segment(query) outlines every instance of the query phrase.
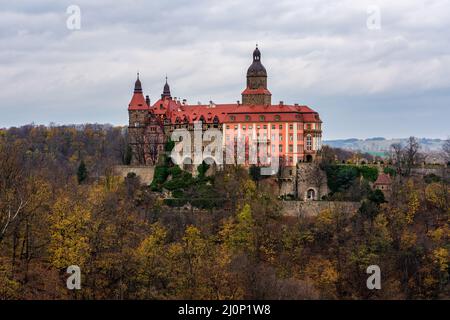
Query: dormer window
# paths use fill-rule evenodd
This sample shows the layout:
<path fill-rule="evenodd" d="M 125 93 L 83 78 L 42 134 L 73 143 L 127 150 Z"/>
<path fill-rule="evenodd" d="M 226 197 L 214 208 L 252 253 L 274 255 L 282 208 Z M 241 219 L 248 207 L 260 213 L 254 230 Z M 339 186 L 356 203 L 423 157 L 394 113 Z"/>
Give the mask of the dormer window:
<path fill-rule="evenodd" d="M 252 118 L 248 115 L 246 115 L 245 118 L 246 121 L 250 121 L 251 119 Z"/>
<path fill-rule="evenodd" d="M 275 115 L 275 121 L 280 121 L 280 115 Z"/>
<path fill-rule="evenodd" d="M 259 119 L 260 121 L 264 121 L 265 119 L 264 115 L 260 115 Z"/>

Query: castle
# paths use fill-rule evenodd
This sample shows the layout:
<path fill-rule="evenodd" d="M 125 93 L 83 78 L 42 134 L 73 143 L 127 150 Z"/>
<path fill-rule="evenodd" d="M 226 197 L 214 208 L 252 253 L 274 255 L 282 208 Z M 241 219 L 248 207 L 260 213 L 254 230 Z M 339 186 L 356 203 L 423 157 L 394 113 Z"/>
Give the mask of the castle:
<path fill-rule="evenodd" d="M 267 82 L 267 72 L 261 61 L 261 53 L 257 46 L 253 53 L 253 60 L 247 71 L 246 80 L 246 87 L 242 94 L 242 102 L 223 104 L 188 104 L 186 100 L 180 100 L 172 97 L 171 91 L 167 79 L 160 99 L 151 105 L 149 96 L 144 97 L 139 74 L 135 84 L 133 96 L 128 106 L 129 120 L 129 143 L 132 148 L 132 163 L 136 165 L 155 165 L 159 157 L 164 151 L 164 146 L 174 130 L 183 128 L 192 131 L 196 123 L 200 123 L 204 131 L 214 127 L 222 131 L 223 145 L 235 142 L 241 137 L 253 137 L 264 138 L 267 142 L 268 152 L 277 152 L 283 170 L 288 170 L 291 176 L 297 172 L 299 165 L 306 162 L 313 162 L 321 148 L 322 124 L 319 114 L 307 106 L 298 104 L 290 105 L 281 101 L 277 104 L 272 104 L 271 93 L 268 89 Z"/>

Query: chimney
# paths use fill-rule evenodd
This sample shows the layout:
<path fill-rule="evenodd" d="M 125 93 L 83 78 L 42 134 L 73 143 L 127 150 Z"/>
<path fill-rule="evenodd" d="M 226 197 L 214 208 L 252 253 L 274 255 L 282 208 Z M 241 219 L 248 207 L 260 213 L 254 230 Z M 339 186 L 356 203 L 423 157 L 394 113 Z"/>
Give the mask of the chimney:
<path fill-rule="evenodd" d="M 283 106 L 284 104 L 283 100 L 282 102 L 281 100 L 279 103 L 280 106 Z"/>
<path fill-rule="evenodd" d="M 240 100 L 237 100 L 237 104 L 239 107 L 240 104 Z"/>
<path fill-rule="evenodd" d="M 149 108 L 150 106 L 150 100 L 149 95 L 146 95 L 146 103 Z"/>
<path fill-rule="evenodd" d="M 294 106 L 297 107 L 300 105 L 297 103 L 295 103 Z"/>
<path fill-rule="evenodd" d="M 183 105 L 186 105 L 187 101 L 186 99 L 183 99 L 182 102 Z"/>

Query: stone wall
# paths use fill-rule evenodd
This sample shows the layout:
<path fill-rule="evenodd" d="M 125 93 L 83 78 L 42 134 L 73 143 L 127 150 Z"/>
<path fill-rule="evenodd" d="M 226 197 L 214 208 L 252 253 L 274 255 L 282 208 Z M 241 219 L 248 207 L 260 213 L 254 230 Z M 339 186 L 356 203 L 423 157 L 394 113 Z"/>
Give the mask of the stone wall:
<path fill-rule="evenodd" d="M 342 202 L 320 201 L 283 201 L 282 204 L 283 216 L 298 217 L 316 216 L 322 211 L 327 209 L 336 210 L 342 210 L 349 211 L 353 213 L 356 213 L 360 206 L 360 202 Z"/>
<path fill-rule="evenodd" d="M 439 167 L 437 168 L 413 168 L 411 171 L 413 175 L 419 176 L 423 176 L 431 174 L 434 174 L 438 176 L 443 177 L 445 173 L 446 177 L 450 176 L 450 168 Z"/>
<path fill-rule="evenodd" d="M 151 183 L 153 179 L 155 167 L 153 166 L 115 166 L 114 169 L 114 174 L 118 176 L 120 176 L 124 178 L 128 175 L 128 173 L 134 172 L 140 179 L 142 183 L 147 185 Z"/>
<path fill-rule="evenodd" d="M 313 200 L 320 200 L 324 196 L 326 196 L 329 192 L 327 184 L 327 177 L 325 172 L 321 169 L 317 163 L 299 163 L 297 168 L 298 190 L 298 199 L 305 200 L 309 198 Z M 310 195 L 307 195 L 309 191 Z"/>

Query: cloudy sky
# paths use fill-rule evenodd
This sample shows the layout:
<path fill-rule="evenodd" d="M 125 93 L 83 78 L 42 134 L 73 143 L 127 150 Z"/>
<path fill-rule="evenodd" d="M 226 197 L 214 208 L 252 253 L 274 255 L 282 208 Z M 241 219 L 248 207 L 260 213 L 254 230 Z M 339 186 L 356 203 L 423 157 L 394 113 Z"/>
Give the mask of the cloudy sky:
<path fill-rule="evenodd" d="M 320 113 L 324 120 L 324 139 L 383 136 L 389 138 L 410 136 L 446 138 L 450 131 L 450 0 L 345 0 L 287 1 L 187 0 L 165 1 L 161 0 L 95 1 L 58 0 L 12 1 L 0 0 L 0 128 L 31 123 L 42 124 L 56 123 L 60 124 L 93 122 L 123 125 L 127 123 L 127 108 L 138 69 L 146 93 L 155 101 L 161 93 L 166 73 L 174 96 L 184 98 L 193 103 L 213 101 L 217 103 L 236 102 L 245 86 L 245 72 L 251 62 L 251 54 L 257 42 L 262 52 L 262 61 L 268 71 L 270 88 L 275 102 L 307 104 Z M 69 5 L 77 5 L 81 10 L 81 30 L 70 30 L 67 26 Z"/>

